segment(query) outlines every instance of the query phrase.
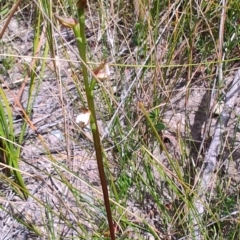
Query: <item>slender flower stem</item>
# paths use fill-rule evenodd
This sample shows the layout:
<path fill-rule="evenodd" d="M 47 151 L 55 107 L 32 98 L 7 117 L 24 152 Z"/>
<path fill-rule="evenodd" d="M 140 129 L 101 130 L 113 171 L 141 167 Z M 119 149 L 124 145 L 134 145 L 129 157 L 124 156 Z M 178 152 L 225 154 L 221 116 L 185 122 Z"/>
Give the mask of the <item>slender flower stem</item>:
<path fill-rule="evenodd" d="M 85 19 L 84 8 L 87 1 L 79 0 L 77 4 L 78 14 L 79 23 L 73 27 L 74 33 L 75 34 L 80 55 L 82 61 L 81 64 L 85 88 L 89 110 L 91 111 L 91 116 L 90 123 L 93 136 L 95 150 L 101 184 L 103 193 L 105 206 L 107 215 L 111 239 L 115 240 L 115 236 L 113 223 L 110 204 L 106 179 L 104 169 L 102 153 L 102 148 L 98 128 L 94 104 L 94 100 L 93 89 L 90 87 L 93 82 L 89 83 L 88 73 L 86 63 L 86 47 L 85 24 Z"/>

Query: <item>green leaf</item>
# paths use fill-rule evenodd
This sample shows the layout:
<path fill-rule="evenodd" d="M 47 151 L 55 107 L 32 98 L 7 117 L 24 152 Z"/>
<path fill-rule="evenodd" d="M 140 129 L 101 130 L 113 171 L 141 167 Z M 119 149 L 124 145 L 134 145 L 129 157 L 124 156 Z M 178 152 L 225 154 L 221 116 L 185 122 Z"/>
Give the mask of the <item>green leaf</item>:
<path fill-rule="evenodd" d="M 0 151 L 5 157 L 5 163 L 3 160 L 3 163 L 9 166 L 9 171 L 5 174 L 9 175 L 6 177 L 14 176 L 15 178 L 16 183 L 12 182 L 12 186 L 17 193 L 22 197 L 26 199 L 28 196 L 28 191 L 26 187 L 22 176 L 19 170 L 19 164 L 18 164 L 20 151 L 18 151 L 18 148 L 15 143 L 15 136 L 13 122 L 12 114 L 12 110 L 9 104 L 9 102 L 6 95 L 2 88 L 0 88 L 0 138 L 1 136 L 0 143 L 1 147 Z"/>
<path fill-rule="evenodd" d="M 155 120 L 156 116 L 156 115 L 155 111 L 153 111 L 149 113 L 149 116 L 151 120 Z"/>
<path fill-rule="evenodd" d="M 158 132 L 161 131 L 165 129 L 165 125 L 162 123 L 157 123 L 155 126 L 155 127 Z"/>

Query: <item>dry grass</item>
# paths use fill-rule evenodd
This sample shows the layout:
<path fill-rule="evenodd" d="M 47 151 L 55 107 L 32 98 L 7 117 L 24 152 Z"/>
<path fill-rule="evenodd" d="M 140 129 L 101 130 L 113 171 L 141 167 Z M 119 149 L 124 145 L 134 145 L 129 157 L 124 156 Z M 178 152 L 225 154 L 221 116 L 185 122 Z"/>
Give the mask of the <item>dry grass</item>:
<path fill-rule="evenodd" d="M 198 217 L 193 200 L 198 197 L 197 183 L 219 114 L 220 105 L 239 66 L 239 3 L 235 0 L 227 2 L 225 17 L 220 4 L 212 1 L 145 1 L 141 0 L 127 1 L 99 1 L 89 3 L 86 15 L 87 57 L 89 69 L 94 69 L 106 60 L 110 67 L 110 79 L 97 82 L 94 92 L 95 104 L 102 143 L 105 168 L 117 239 L 195 239 L 196 221 L 203 239 L 238 239 L 239 233 L 239 109 L 237 101 L 227 127 L 224 132 L 213 183 L 208 191 L 204 215 Z M 30 193 L 28 200 L 24 201 L 9 188 L 9 180 L 1 173 L 1 208 L 0 215 L 4 226 L 1 231 L 0 239 L 103 239 L 109 239 L 109 232 L 101 190 L 92 138 L 89 128 L 78 126 L 75 121 L 81 107 L 87 107 L 79 56 L 72 30 L 61 27 L 52 14 L 76 17 L 75 4 L 70 0 L 48 2 L 53 12 L 47 12 L 43 0 L 28 3 L 22 2 L 1 40 L 1 59 L 0 72 L 1 84 L 13 110 L 16 143 L 21 145 L 20 167 L 26 186 Z M 9 15 L 10 6 L 2 0 L 1 7 L 7 12 L 1 12 L 0 30 Z M 29 118 L 24 117 L 14 102 L 23 88 L 20 103 Z M 51 51 L 57 56 L 54 60 Z"/>

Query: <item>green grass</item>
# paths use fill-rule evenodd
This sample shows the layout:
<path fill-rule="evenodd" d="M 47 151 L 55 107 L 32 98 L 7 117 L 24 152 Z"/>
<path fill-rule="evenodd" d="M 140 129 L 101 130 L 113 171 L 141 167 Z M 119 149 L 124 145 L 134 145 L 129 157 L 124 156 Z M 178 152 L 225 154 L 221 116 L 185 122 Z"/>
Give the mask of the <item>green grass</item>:
<path fill-rule="evenodd" d="M 2 141 L 1 154 L 6 157 L 10 172 L 6 175 L 2 171 L 3 186 L 1 190 L 1 214 L 15 221 L 40 239 L 114 239 L 113 230 L 117 239 L 169 239 L 195 239 L 196 220 L 203 239 L 238 239 L 240 235 L 239 212 L 239 182 L 237 175 L 239 133 L 235 131 L 238 118 L 229 124 L 223 143 L 214 185 L 207 193 L 204 215 L 198 216 L 194 201 L 199 198 L 196 182 L 209 146 L 215 121 L 211 116 L 212 109 L 210 95 L 216 94 L 215 101 L 219 101 L 228 89 L 231 77 L 239 66 L 239 27 L 240 5 L 237 0 L 227 1 L 226 18 L 222 16 L 222 6 L 216 1 L 184 1 L 155 1 L 138 0 L 100 1 L 91 2 L 85 10 L 76 6 L 76 2 L 71 0 L 52 1 L 36 0 L 30 3 L 22 2 L 13 18 L 17 20 L 20 29 L 29 18 L 31 38 L 27 39 L 27 46 L 32 45 L 28 52 L 22 50 L 23 41 L 16 38 L 9 41 L 11 32 L 6 31 L 0 43 L 1 58 L 0 79 L 9 87 L 1 88 L 2 103 L 0 107 L 1 124 L 0 131 Z M 26 82 L 25 91 L 22 100 L 22 121 L 14 119 L 19 110 L 13 103 L 20 89 L 9 81 L 16 64 Z M 76 116 L 83 107 L 91 110 L 90 130 L 75 123 Z M 105 62 L 110 66 L 110 79 L 102 81 L 95 69 Z M 9 5 L 1 0 L 0 23 L 1 29 L 10 13 Z M 67 29 L 61 25 L 61 20 L 75 18 L 80 23 Z M 53 149 L 54 135 L 61 132 L 62 139 Z M 36 60 L 29 63 L 24 60 L 26 55 L 35 56 Z M 229 170 L 223 171 L 223 163 L 227 163 Z M 20 202 L 23 192 L 28 200 Z M 44 102 L 39 100 L 43 90 L 44 88 Z M 102 186 L 105 191 L 105 202 L 102 193 Z M 8 194 L 13 190 L 15 199 Z M 51 126 L 43 131 L 43 125 Z M 27 152 L 30 143 L 32 153 Z M 16 135 L 16 124 L 20 130 Z M 219 27 L 222 20 L 224 28 Z M 100 182 L 99 168 L 102 174 Z"/>

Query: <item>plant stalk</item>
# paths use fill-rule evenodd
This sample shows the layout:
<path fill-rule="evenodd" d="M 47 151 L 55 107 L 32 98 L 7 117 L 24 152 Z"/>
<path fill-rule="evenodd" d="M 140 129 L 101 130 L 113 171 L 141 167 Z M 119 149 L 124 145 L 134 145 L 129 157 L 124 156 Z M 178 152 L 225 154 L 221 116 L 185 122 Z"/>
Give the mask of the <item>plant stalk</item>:
<path fill-rule="evenodd" d="M 104 170 L 102 151 L 101 143 L 98 128 L 94 104 L 94 100 L 93 89 L 90 87 L 91 83 L 89 84 L 87 67 L 86 64 L 86 47 L 85 24 L 85 16 L 84 9 L 87 2 L 83 0 L 79 0 L 77 4 L 78 14 L 79 23 L 73 27 L 74 32 L 76 37 L 78 47 L 81 59 L 81 64 L 84 82 L 85 89 L 87 98 L 88 106 L 91 113 L 90 123 L 93 136 L 94 143 L 94 147 L 96 152 L 96 156 L 98 167 L 99 174 L 102 188 L 107 216 L 110 233 L 111 239 L 115 240 L 115 235 L 111 210 L 108 192 L 107 183 Z M 91 81 L 95 81 L 94 79 Z"/>

